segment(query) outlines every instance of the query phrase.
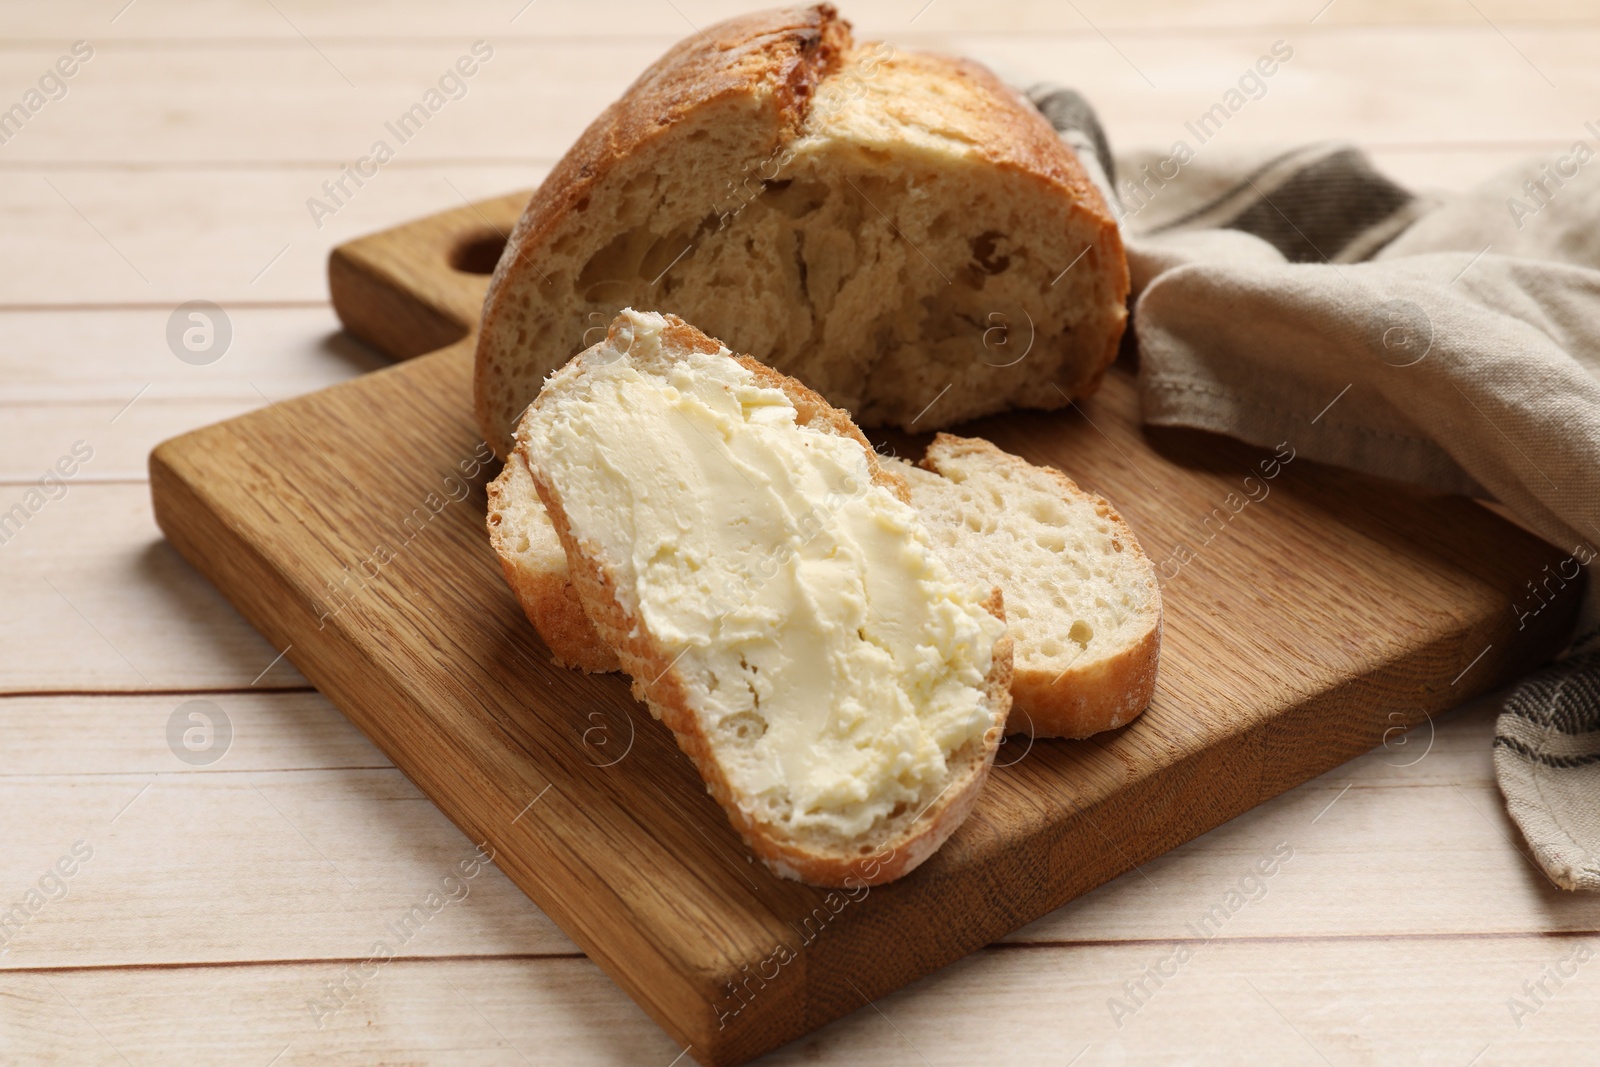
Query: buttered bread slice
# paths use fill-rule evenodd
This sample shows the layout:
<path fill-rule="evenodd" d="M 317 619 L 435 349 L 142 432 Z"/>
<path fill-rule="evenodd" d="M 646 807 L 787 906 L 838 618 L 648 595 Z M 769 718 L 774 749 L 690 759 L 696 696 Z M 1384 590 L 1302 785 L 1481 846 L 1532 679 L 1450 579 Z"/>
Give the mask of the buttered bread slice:
<path fill-rule="evenodd" d="M 669 727 L 752 850 L 780 875 L 820 885 L 872 884 L 898 878 L 926 859 L 965 818 L 988 773 L 1010 705 L 1011 651 L 997 589 L 981 590 L 954 579 L 908 503 L 903 479 L 884 470 L 850 418 L 792 379 L 728 350 L 676 317 L 624 310 L 604 340 L 553 374 L 519 425 L 517 448 L 567 558 L 572 586 L 586 616 L 633 680 L 634 693 Z"/>

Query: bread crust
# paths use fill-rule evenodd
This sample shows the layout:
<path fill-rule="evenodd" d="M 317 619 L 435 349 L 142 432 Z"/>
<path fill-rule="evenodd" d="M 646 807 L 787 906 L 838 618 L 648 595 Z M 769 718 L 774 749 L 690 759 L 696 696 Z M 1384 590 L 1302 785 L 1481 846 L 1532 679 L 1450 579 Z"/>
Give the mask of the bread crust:
<path fill-rule="evenodd" d="M 996 639 L 982 697 L 992 723 L 980 738 L 964 747 L 952 761 L 961 767 L 925 809 L 907 821 L 873 855 L 843 854 L 812 848 L 744 812 L 691 706 L 688 693 L 675 663 L 646 630 L 641 620 L 621 606 L 613 571 L 597 545 L 577 540 L 561 501 L 534 462 L 530 467 L 534 484 L 567 553 L 570 580 L 598 636 L 613 649 L 632 682 L 632 691 L 671 731 L 749 848 L 781 876 L 820 886 L 874 885 L 900 878 L 928 858 L 965 818 L 988 776 L 1011 705 L 1012 643 L 1008 634 Z M 764 385 L 783 390 L 806 423 L 858 441 L 866 451 L 872 480 L 906 501 L 910 493 L 903 478 L 885 468 L 847 415 L 798 382 L 746 357 L 737 357 Z M 667 340 L 706 351 L 719 351 L 721 346 L 675 316 L 668 316 Z M 982 606 L 1004 622 L 1002 593 L 996 587 Z"/>
<path fill-rule="evenodd" d="M 1137 644 L 1120 655 L 1104 660 L 1076 673 L 1069 671 L 1064 677 L 1048 671 L 1017 670 L 1013 683 L 1013 713 L 1006 730 L 1011 733 L 1029 733 L 1036 737 L 1084 738 L 1125 725 L 1138 716 L 1152 701 L 1158 669 L 1162 624 L 1159 617 L 1155 626 L 1143 635 Z"/>
<path fill-rule="evenodd" d="M 514 272 L 537 271 L 537 258 L 569 214 L 586 209 L 590 192 L 622 164 L 695 110 L 722 98 L 768 96 L 773 113 L 771 148 L 793 139 L 803 121 L 817 85 L 851 45 L 851 27 L 829 3 L 756 12 L 727 20 L 683 39 L 646 70 L 621 97 L 596 118 L 535 191 L 509 239 L 486 295 L 475 367 L 474 390 L 477 418 L 486 440 L 502 459 L 509 455 L 511 428 L 498 425 L 491 399 L 492 372 L 499 360 L 512 358 L 498 320 L 511 313 L 500 300 L 507 277 Z"/>
<path fill-rule="evenodd" d="M 984 439 L 938 433 L 918 466 L 941 475 L 939 457 L 981 453 L 986 462 L 1043 472 L 1054 482 L 1063 499 L 1087 499 L 1101 516 L 1116 526 L 1126 550 L 1137 554 L 1151 571 L 1149 585 L 1153 625 L 1130 647 L 1112 656 L 1060 672 L 1017 666 L 1012 684 L 1013 712 L 1007 730 L 1012 733 L 1028 733 L 1036 737 L 1082 738 L 1127 724 L 1140 714 L 1153 698 L 1158 669 L 1163 618 L 1160 589 L 1153 568 L 1130 527 L 1109 501 L 1078 486 L 1072 479 L 1054 467 L 1031 464 Z"/>

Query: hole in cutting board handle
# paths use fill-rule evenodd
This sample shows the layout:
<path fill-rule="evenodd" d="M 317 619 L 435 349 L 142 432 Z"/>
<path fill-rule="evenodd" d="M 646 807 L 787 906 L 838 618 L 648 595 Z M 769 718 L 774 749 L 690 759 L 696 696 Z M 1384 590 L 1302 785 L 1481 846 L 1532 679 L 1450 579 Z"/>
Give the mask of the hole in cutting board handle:
<path fill-rule="evenodd" d="M 497 232 L 490 231 L 472 235 L 458 243 L 450 257 L 450 264 L 453 269 L 466 273 L 484 275 L 492 274 L 506 243 L 506 238 Z"/>

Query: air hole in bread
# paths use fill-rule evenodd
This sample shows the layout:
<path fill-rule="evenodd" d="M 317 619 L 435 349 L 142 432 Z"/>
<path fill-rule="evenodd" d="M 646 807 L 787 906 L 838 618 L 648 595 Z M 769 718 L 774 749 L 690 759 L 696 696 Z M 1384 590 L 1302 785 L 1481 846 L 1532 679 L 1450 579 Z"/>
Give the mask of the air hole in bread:
<path fill-rule="evenodd" d="M 1081 619 L 1075 621 L 1069 630 L 1068 639 L 1086 648 L 1094 636 L 1092 625 L 1087 622 Z"/>
<path fill-rule="evenodd" d="M 694 255 L 694 241 L 687 233 L 675 233 L 657 239 L 642 256 L 637 268 L 637 276 L 647 283 L 654 283 L 662 279 L 670 269 Z"/>
<path fill-rule="evenodd" d="M 763 194 L 757 203 L 764 209 L 772 209 L 791 219 L 802 219 L 818 211 L 829 197 L 829 189 L 824 185 L 814 181 L 788 179 L 768 182 L 763 185 Z"/>
<path fill-rule="evenodd" d="M 1006 235 L 994 230 L 987 230 L 970 240 L 973 264 L 986 275 L 997 275 L 1007 270 L 1010 265 L 1010 257 L 1000 252 L 1000 247 L 1007 240 Z"/>
<path fill-rule="evenodd" d="M 1042 524 L 1059 527 L 1068 526 L 1069 519 L 1063 506 L 1059 502 L 1046 499 L 1035 499 L 1029 503 L 1027 510 L 1029 517 Z"/>
<path fill-rule="evenodd" d="M 622 231 L 591 255 L 580 271 L 576 283 L 578 290 L 585 293 L 599 285 L 625 285 L 617 280 L 636 275 L 638 265 L 655 239 L 648 229 L 641 227 Z"/>

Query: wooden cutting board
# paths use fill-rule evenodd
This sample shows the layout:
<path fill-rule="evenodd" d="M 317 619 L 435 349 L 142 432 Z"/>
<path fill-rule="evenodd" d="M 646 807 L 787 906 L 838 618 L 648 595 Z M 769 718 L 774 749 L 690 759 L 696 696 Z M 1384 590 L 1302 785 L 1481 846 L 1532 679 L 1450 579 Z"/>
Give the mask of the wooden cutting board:
<path fill-rule="evenodd" d="M 1034 461 L 1051 463 L 1116 503 L 1162 571 L 1167 622 L 1155 703 L 1128 728 L 1085 742 L 1009 740 L 974 814 L 937 855 L 905 880 L 865 892 L 829 892 L 779 880 L 754 863 L 666 731 L 633 702 L 623 679 L 558 669 L 511 597 L 486 540 L 484 483 L 496 472 L 471 418 L 472 335 L 491 266 L 526 193 L 443 213 L 336 249 L 329 267 L 334 304 L 349 330 L 394 356 L 422 358 L 165 442 L 150 457 L 156 517 L 169 539 L 462 829 L 694 1058 L 704 1064 L 739 1064 L 940 967 L 1137 865 L 1523 671 L 1551 653 L 1572 622 L 1577 586 L 1532 616 L 1528 583 L 1561 554 L 1477 505 L 1281 456 L 1205 434 L 1141 430 L 1133 378 L 1117 368 L 1098 395 L 1067 412 L 996 417 L 966 428 Z"/>

